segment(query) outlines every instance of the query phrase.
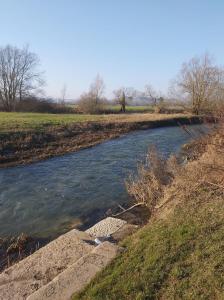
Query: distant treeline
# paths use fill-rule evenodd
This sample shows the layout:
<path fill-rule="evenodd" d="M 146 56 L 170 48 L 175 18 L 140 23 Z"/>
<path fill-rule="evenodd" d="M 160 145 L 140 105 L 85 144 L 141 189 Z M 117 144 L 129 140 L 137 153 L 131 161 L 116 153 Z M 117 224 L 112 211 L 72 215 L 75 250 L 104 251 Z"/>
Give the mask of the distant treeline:
<path fill-rule="evenodd" d="M 29 97 L 25 97 L 27 98 L 22 99 L 16 103 L 14 110 L 14 111 L 19 112 L 27 112 L 46 113 L 73 113 L 75 112 L 74 108 L 58 103 L 56 103 L 53 99 L 41 98 Z M 1 108 L 2 112 L 4 109 L 2 106 Z"/>
<path fill-rule="evenodd" d="M 6 111 L 27 111 L 38 112 L 61 113 L 82 113 L 95 114 L 111 112 L 118 112 L 108 109 L 109 103 L 105 96 L 105 86 L 104 81 L 98 74 L 90 86 L 88 91 L 82 94 L 75 109 L 70 106 L 65 104 L 66 90 L 66 86 L 63 87 L 61 97 L 55 101 L 44 98 L 43 88 L 45 84 L 43 73 L 39 69 L 40 61 L 36 54 L 29 51 L 28 47 L 19 48 L 8 45 L 5 47 L 0 48 L 0 109 Z M 159 113 L 163 113 L 167 111 L 167 107 L 176 103 L 178 107 L 182 106 L 182 110 L 190 110 L 195 114 L 200 114 L 206 112 L 217 110 L 219 106 L 224 104 L 224 70 L 222 67 L 215 65 L 213 61 L 209 55 L 204 55 L 200 57 L 195 57 L 183 64 L 178 75 L 171 85 L 169 95 L 163 95 L 160 91 L 155 91 L 149 83 L 142 92 L 132 87 L 121 87 L 113 91 L 113 103 L 119 106 L 119 111 L 125 114 L 127 105 L 136 104 L 138 99 L 144 99 L 146 105 L 153 107 L 153 112 Z M 172 99 L 172 104 L 169 100 Z"/>

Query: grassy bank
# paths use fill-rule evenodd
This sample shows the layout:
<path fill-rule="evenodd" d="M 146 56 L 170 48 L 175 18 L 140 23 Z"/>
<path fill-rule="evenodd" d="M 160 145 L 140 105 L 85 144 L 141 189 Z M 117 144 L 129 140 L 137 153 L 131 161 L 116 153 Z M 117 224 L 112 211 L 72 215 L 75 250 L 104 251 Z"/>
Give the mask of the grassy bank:
<path fill-rule="evenodd" d="M 127 133 L 134 130 L 159 127 L 164 126 L 172 126 L 180 124 L 185 124 L 198 123 L 199 119 L 191 115 L 175 114 L 135 114 L 113 115 L 77 115 L 73 114 L 69 115 L 41 114 L 25 113 L 0 113 L 0 167 L 12 166 L 14 165 L 23 164 L 48 158 L 53 156 L 60 155 L 85 148 L 93 146 L 107 140 L 118 137 L 123 134 Z"/>
<path fill-rule="evenodd" d="M 224 299 L 224 251 L 224 160 L 223 156 L 224 136 L 222 132 L 209 140 L 204 154 L 198 159 L 187 164 L 179 173 L 170 186 L 166 189 L 165 194 L 148 225 L 127 239 L 122 243 L 126 250 L 114 262 L 95 278 L 83 292 L 74 296 L 73 300 L 78 299 L 111 299 L 220 299 Z"/>

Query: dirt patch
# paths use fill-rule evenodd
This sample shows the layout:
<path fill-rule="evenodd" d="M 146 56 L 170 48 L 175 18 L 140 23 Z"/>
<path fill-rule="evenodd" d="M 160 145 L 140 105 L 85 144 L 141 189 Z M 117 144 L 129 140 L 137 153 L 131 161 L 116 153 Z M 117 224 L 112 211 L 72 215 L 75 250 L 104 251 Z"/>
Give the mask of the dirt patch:
<path fill-rule="evenodd" d="M 0 133 L 0 167 L 8 167 L 21 164 L 25 164 L 76 151 L 93 146 L 107 140 L 115 138 L 132 131 L 137 130 L 141 130 L 165 126 L 175 126 L 179 124 L 194 124 L 201 123 L 200 119 L 196 117 L 177 117 L 172 119 L 168 119 L 151 121 L 129 122 L 119 122 L 115 123 L 105 122 L 97 122 L 77 123 L 61 126 L 52 127 L 48 128 L 44 131 L 19 131 L 4 133 Z"/>
<path fill-rule="evenodd" d="M 148 221 L 151 215 L 150 210 L 145 206 L 138 206 L 136 207 L 135 207 L 129 211 L 127 211 L 118 216 L 120 217 L 119 218 L 126 221 L 130 224 L 134 225 L 143 226 L 148 223 Z"/>

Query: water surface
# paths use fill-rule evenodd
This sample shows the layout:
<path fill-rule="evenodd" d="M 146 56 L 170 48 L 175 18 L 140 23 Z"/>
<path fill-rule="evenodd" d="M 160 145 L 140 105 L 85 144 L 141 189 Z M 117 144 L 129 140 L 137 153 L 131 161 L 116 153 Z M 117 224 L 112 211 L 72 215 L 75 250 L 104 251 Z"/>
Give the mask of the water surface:
<path fill-rule="evenodd" d="M 31 235 L 43 237 L 48 235 L 53 237 L 69 229 L 67 224 L 74 223 L 85 215 L 96 217 L 102 212 L 119 203 L 124 203 L 129 201 L 124 185 L 124 181 L 130 173 L 136 171 L 136 167 L 138 162 L 143 159 L 150 144 L 156 145 L 159 151 L 167 156 L 178 151 L 183 144 L 189 141 L 191 137 L 179 127 L 166 127 L 162 128 L 134 132 L 120 138 L 109 141 L 88 149 L 25 166 L 15 167 L 0 170 L 0 236 L 13 235 L 23 232 Z M 192 125 L 190 130 L 194 129 L 195 134 L 203 126 L 199 125 Z"/>

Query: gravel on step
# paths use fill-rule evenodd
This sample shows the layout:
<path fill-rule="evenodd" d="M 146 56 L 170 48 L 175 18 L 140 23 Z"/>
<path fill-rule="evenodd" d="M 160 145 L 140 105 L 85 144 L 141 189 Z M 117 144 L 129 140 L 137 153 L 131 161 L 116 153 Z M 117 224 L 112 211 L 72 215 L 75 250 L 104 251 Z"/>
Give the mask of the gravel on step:
<path fill-rule="evenodd" d="M 104 219 L 93 226 L 87 230 L 86 231 L 88 234 L 94 237 L 98 237 L 109 236 L 117 231 L 123 226 L 128 223 L 126 221 L 116 218 L 110 217 L 106 217 L 108 218 Z"/>

